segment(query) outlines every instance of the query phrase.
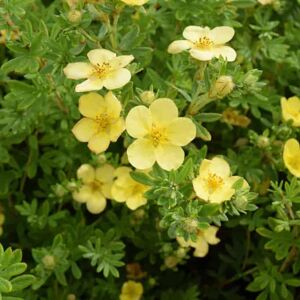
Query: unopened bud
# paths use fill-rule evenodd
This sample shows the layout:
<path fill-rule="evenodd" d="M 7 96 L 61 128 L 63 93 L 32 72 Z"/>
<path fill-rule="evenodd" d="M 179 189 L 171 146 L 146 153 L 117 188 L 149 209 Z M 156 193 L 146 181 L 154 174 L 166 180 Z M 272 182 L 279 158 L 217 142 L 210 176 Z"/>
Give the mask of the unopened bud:
<path fill-rule="evenodd" d="M 76 296 L 74 294 L 70 294 L 68 295 L 66 300 L 76 300 Z"/>
<path fill-rule="evenodd" d="M 81 19 L 82 15 L 82 13 L 78 10 L 71 10 L 70 12 L 69 10 L 68 16 L 68 20 L 72 23 L 79 23 Z"/>
<path fill-rule="evenodd" d="M 141 97 L 142 102 L 148 105 L 149 105 L 154 101 L 156 97 L 153 91 L 145 91 L 140 94 L 140 99 Z"/>
<path fill-rule="evenodd" d="M 97 162 L 101 164 L 102 164 L 106 163 L 107 159 L 106 161 L 106 156 L 103 154 L 99 154 L 97 157 Z"/>
<path fill-rule="evenodd" d="M 260 148 L 265 148 L 270 145 L 270 141 L 268 137 L 263 136 L 259 136 L 257 142 L 257 146 Z"/>
<path fill-rule="evenodd" d="M 177 266 L 175 265 L 177 265 L 179 261 L 177 257 L 173 256 L 169 256 L 165 258 L 164 263 L 166 267 L 171 269 L 175 267 Z"/>
<path fill-rule="evenodd" d="M 51 255 L 45 255 L 42 259 L 42 263 L 43 263 L 46 269 L 52 270 L 54 269 L 56 264 L 55 259 L 55 257 Z"/>
<path fill-rule="evenodd" d="M 221 99 L 225 97 L 229 94 L 231 93 L 235 86 L 231 76 L 227 76 L 223 75 L 225 76 L 220 76 L 214 83 L 209 92 L 209 96 L 210 98 L 214 98 Z"/>

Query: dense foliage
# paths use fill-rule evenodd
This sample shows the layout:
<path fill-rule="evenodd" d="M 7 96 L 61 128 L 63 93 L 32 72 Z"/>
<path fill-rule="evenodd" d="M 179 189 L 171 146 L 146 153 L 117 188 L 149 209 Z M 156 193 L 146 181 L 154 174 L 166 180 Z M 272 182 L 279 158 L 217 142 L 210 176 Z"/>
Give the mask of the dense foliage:
<path fill-rule="evenodd" d="M 177 300 L 216 299 L 299 299 L 300 275 L 300 150 L 298 141 L 300 137 L 300 49 L 300 0 L 0 0 L 0 230 L 1 236 L 0 259 L 0 299 L 6 300 L 147 299 Z"/>

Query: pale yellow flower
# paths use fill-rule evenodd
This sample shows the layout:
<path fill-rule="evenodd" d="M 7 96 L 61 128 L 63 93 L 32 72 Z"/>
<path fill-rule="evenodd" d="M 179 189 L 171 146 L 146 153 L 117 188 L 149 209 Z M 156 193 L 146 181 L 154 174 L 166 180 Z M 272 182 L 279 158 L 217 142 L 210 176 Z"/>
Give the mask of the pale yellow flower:
<path fill-rule="evenodd" d="M 150 0 L 120 0 L 123 2 L 128 5 L 133 6 L 139 6 L 143 5 L 149 1 Z"/>
<path fill-rule="evenodd" d="M 235 193 L 235 189 L 231 186 L 242 177 L 236 176 L 230 176 L 230 166 L 223 158 L 215 157 L 211 160 L 204 159 L 201 164 L 199 170 L 199 174 L 193 181 L 193 186 L 197 196 L 202 199 L 209 202 L 216 203 L 221 203 L 230 200 Z M 244 180 L 244 186 L 247 187 L 248 183 Z"/>
<path fill-rule="evenodd" d="M 148 187 L 136 181 L 130 176 L 131 168 L 127 167 L 120 167 L 116 169 L 115 176 L 117 177 L 113 184 L 111 194 L 112 192 L 112 198 L 116 201 L 121 203 L 125 202 L 128 207 L 132 210 L 134 210 L 141 206 L 145 205 L 147 203 L 147 199 L 144 197 L 144 193 L 148 190 Z"/>
<path fill-rule="evenodd" d="M 281 102 L 282 116 L 285 122 L 291 120 L 293 121 L 292 125 L 296 127 L 300 127 L 300 100 L 298 97 L 294 96 L 287 99 L 284 97 L 281 98 Z"/>
<path fill-rule="evenodd" d="M 176 169 L 184 162 L 184 152 L 182 148 L 193 140 L 196 135 L 196 128 L 193 122 L 188 118 L 182 117 L 178 117 L 178 110 L 176 105 L 171 99 L 165 98 L 161 98 L 153 101 L 149 108 L 142 105 L 134 107 L 128 114 L 126 120 L 126 129 L 130 136 L 137 139 L 129 146 L 127 152 L 129 161 L 136 169 L 147 169 L 152 167 L 156 161 L 162 169 L 167 170 Z"/>
<path fill-rule="evenodd" d="M 283 157 L 284 163 L 287 168 L 294 176 L 299 177 L 300 177 L 300 151 L 299 142 L 295 139 L 288 139 L 284 146 Z"/>
<path fill-rule="evenodd" d="M 258 0 L 259 3 L 263 5 L 266 5 L 271 4 L 275 1 L 273 0 Z"/>
<path fill-rule="evenodd" d="M 107 202 L 107 198 L 111 199 L 111 187 L 113 182 L 114 174 L 114 168 L 110 165 L 106 164 L 98 168 L 94 168 L 88 164 L 83 164 L 77 171 L 77 177 L 82 181 L 82 185 L 78 191 L 73 192 L 73 196 L 74 200 L 81 203 L 85 203 L 88 211 L 93 214 L 98 214 L 102 212 L 106 207 Z"/>
<path fill-rule="evenodd" d="M 109 90 L 121 88 L 129 82 L 131 78 L 131 74 L 129 70 L 125 68 L 134 58 L 132 55 L 126 55 L 117 57 L 115 53 L 105 49 L 96 49 L 88 52 L 87 55 L 90 62 L 89 63 L 85 62 L 70 63 L 64 68 L 64 72 L 67 78 L 72 79 L 79 79 L 88 78 L 85 81 L 77 85 L 75 89 L 76 92 L 82 92 L 100 90 L 104 87 Z"/>
<path fill-rule="evenodd" d="M 230 41 L 233 37 L 235 32 L 233 28 L 226 26 L 222 26 L 213 28 L 212 30 L 208 27 L 193 26 L 189 26 L 184 29 L 183 34 L 184 40 L 178 40 L 171 43 L 168 48 L 168 52 L 172 54 L 176 54 L 181 52 L 185 50 L 189 50 L 190 55 L 194 58 L 201 61 L 208 61 L 215 57 L 217 58 L 222 57 L 230 62 L 234 61 L 236 58 L 236 53 L 234 49 L 224 44 Z"/>
<path fill-rule="evenodd" d="M 209 226 L 207 229 L 199 230 L 198 229 L 196 241 L 192 241 L 192 240 L 185 241 L 183 237 L 177 237 L 177 240 L 180 245 L 181 246 L 186 248 L 189 247 L 195 248 L 193 255 L 196 257 L 204 257 L 207 255 L 209 248 L 209 244 L 211 245 L 215 245 L 219 243 L 220 239 L 216 237 L 216 234 L 218 230 L 218 227 L 214 226 Z"/>
<path fill-rule="evenodd" d="M 142 298 L 143 290 L 143 285 L 140 283 L 131 280 L 129 281 L 128 281 L 123 284 L 119 300 L 139 300 Z"/>
<path fill-rule="evenodd" d="M 94 92 L 86 94 L 80 97 L 79 102 L 79 111 L 85 117 L 76 123 L 72 130 L 73 133 L 78 140 L 82 142 L 88 142 L 88 148 L 92 151 L 98 154 L 106 150 L 109 146 L 110 142 L 116 142 L 119 137 L 125 129 L 125 124 L 124 120 L 120 115 L 122 107 L 120 102 L 110 90 L 104 97 Z"/>

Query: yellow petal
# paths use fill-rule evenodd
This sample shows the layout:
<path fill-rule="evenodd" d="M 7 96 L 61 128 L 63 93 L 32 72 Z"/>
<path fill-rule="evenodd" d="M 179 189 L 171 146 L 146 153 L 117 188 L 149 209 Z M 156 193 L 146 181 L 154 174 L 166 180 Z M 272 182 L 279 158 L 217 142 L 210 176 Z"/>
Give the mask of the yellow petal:
<path fill-rule="evenodd" d="M 103 87 L 103 80 L 101 79 L 94 78 L 90 78 L 77 85 L 76 84 L 75 91 L 78 92 L 85 92 L 90 91 L 101 90 Z"/>
<path fill-rule="evenodd" d="M 131 109 L 126 118 L 125 125 L 126 125 L 126 129 L 129 135 L 135 138 L 141 138 L 148 134 L 152 126 L 152 121 L 151 114 L 148 108 L 145 107 L 140 105 L 135 107 Z"/>
<path fill-rule="evenodd" d="M 147 203 L 147 199 L 142 195 L 144 194 L 137 194 L 128 198 L 126 202 L 127 207 L 132 210 L 135 210 L 141 206 L 145 205 Z"/>
<path fill-rule="evenodd" d="M 95 178 L 95 169 L 90 165 L 88 164 L 84 164 L 80 166 L 77 171 L 77 178 L 81 180 L 85 184 L 93 182 Z"/>
<path fill-rule="evenodd" d="M 168 53 L 172 54 L 176 54 L 188 49 L 190 49 L 193 45 L 190 41 L 186 40 L 179 40 L 172 42 L 168 47 Z"/>
<path fill-rule="evenodd" d="M 63 70 L 66 77 L 70 79 L 79 79 L 88 78 L 93 72 L 93 67 L 88 63 L 80 62 L 76 62 L 78 63 L 69 63 Z"/>
<path fill-rule="evenodd" d="M 206 36 L 209 34 L 210 30 L 208 27 L 193 26 L 189 26 L 184 29 L 183 34 L 184 38 L 193 42 L 194 42 L 198 41 L 201 37 Z"/>
<path fill-rule="evenodd" d="M 106 112 L 111 118 L 115 119 L 119 118 L 122 108 L 122 106 L 120 102 L 116 96 L 110 91 L 105 95 L 105 102 L 107 110 Z"/>
<path fill-rule="evenodd" d="M 218 233 L 219 228 L 215 226 L 211 226 L 204 230 L 202 230 L 202 231 L 204 239 L 210 244 L 213 245 L 218 244 L 220 241 L 220 239 L 216 237 L 217 231 Z"/>
<path fill-rule="evenodd" d="M 209 34 L 209 36 L 214 43 L 214 44 L 219 45 L 225 44 L 226 43 L 232 39 L 235 33 L 233 28 L 228 26 L 219 26 L 221 27 L 216 27 L 211 30 Z"/>
<path fill-rule="evenodd" d="M 114 177 L 115 170 L 112 165 L 106 164 L 96 169 L 95 174 L 97 180 L 104 183 L 112 182 Z"/>
<path fill-rule="evenodd" d="M 78 121 L 72 129 L 72 132 L 77 139 L 82 142 L 88 142 L 97 132 L 97 124 L 94 120 L 87 118 L 82 118 L 82 119 Z"/>
<path fill-rule="evenodd" d="M 184 118 L 178 118 L 173 121 L 168 125 L 167 132 L 167 136 L 170 142 L 171 143 L 178 146 L 184 146 L 190 143 L 196 136 L 196 127 L 192 120 L 188 118 L 182 117 Z"/>
<path fill-rule="evenodd" d="M 231 199 L 235 192 L 235 191 L 230 184 L 225 183 L 225 184 L 220 187 L 214 191 L 209 195 L 209 197 L 208 201 L 212 203 L 222 203 Z"/>
<path fill-rule="evenodd" d="M 109 133 L 110 140 L 113 142 L 116 142 L 125 129 L 125 122 L 123 118 L 119 118 L 117 121 L 110 126 Z"/>
<path fill-rule="evenodd" d="M 101 132 L 95 135 L 89 140 L 88 147 L 91 151 L 97 154 L 98 154 L 105 151 L 109 147 L 110 141 L 109 137 L 105 132 Z"/>
<path fill-rule="evenodd" d="M 196 59 L 202 61 L 208 61 L 212 59 L 215 56 L 212 50 L 193 49 L 191 49 L 190 52 L 191 56 Z"/>
<path fill-rule="evenodd" d="M 85 185 L 84 185 L 77 191 L 73 192 L 73 194 L 72 195 L 74 200 L 80 203 L 84 203 L 88 201 L 90 199 L 92 192 L 92 191 L 89 186 Z"/>
<path fill-rule="evenodd" d="M 284 152 L 286 155 L 293 156 L 297 156 L 295 155 L 299 154 L 300 149 L 299 142 L 295 139 L 292 138 L 292 139 L 287 140 L 287 141 L 284 146 Z"/>
<path fill-rule="evenodd" d="M 96 116 L 102 113 L 103 113 L 105 106 L 104 98 L 100 95 L 98 93 L 92 92 L 91 93 L 85 94 L 80 97 L 79 102 L 79 109 L 80 113 L 84 116 L 92 119 L 96 119 Z"/>
<path fill-rule="evenodd" d="M 235 61 L 237 55 L 234 49 L 228 46 L 221 46 L 217 47 L 214 47 L 212 50 L 214 54 L 215 57 L 220 58 L 218 57 L 223 57 L 225 59 L 229 62 Z"/>
<path fill-rule="evenodd" d="M 129 82 L 131 78 L 131 74 L 129 70 L 124 68 L 123 68 L 116 70 L 109 73 L 103 80 L 103 85 L 106 89 L 111 90 L 120 88 L 124 86 Z"/>
<path fill-rule="evenodd" d="M 209 194 L 206 182 L 198 176 L 192 181 L 194 190 L 195 190 L 197 196 L 201 199 L 205 201 L 208 201 L 209 197 Z"/>
<path fill-rule="evenodd" d="M 128 281 L 123 284 L 121 291 L 120 300 L 140 300 L 143 293 L 143 287 L 141 283 L 139 283 L 132 281 Z"/>
<path fill-rule="evenodd" d="M 101 188 L 101 192 L 103 193 L 104 197 L 108 199 L 112 199 L 112 192 L 111 194 L 112 190 L 111 192 L 113 182 L 111 181 L 112 182 L 104 183 Z"/>
<path fill-rule="evenodd" d="M 284 147 L 283 156 L 284 163 L 285 165 L 292 174 L 297 177 L 300 177 L 300 150 L 298 141 L 294 139 L 290 139 L 285 143 Z"/>
<path fill-rule="evenodd" d="M 186 240 L 182 237 L 176 237 L 177 242 L 178 242 L 181 247 L 188 248 L 190 245 L 189 241 L 184 241 Z"/>
<path fill-rule="evenodd" d="M 211 163 L 209 167 L 209 172 L 218 176 L 222 178 L 225 178 L 230 176 L 230 167 L 228 163 L 222 158 L 218 157 L 214 157 L 211 161 Z M 201 168 L 200 171 L 201 173 Z"/>
<path fill-rule="evenodd" d="M 104 49 L 95 49 L 93 50 L 92 50 L 87 53 L 88 58 L 93 65 L 102 64 L 105 62 L 108 62 L 117 56 L 116 55 L 114 52 Z"/>
<path fill-rule="evenodd" d="M 175 145 L 167 144 L 162 144 L 155 148 L 155 154 L 156 160 L 160 167 L 163 169 L 168 171 L 177 169 L 181 166 L 184 160 L 184 152 L 181 147 Z"/>
<path fill-rule="evenodd" d="M 205 240 L 204 238 L 200 237 L 199 239 L 198 237 L 196 244 L 197 242 L 197 248 L 196 246 L 194 253 L 192 254 L 196 257 L 205 257 L 208 253 L 209 248 L 208 244 Z"/>
<path fill-rule="evenodd" d="M 128 159 L 131 165 L 132 165 L 136 168 L 143 170 L 143 169 L 147 169 L 152 167 L 155 161 L 154 148 L 150 140 L 146 139 L 138 139 L 132 143 L 127 149 Z"/>
<path fill-rule="evenodd" d="M 128 167 L 125 167 L 121 166 L 123 167 L 118 167 L 115 171 L 115 176 L 120 177 L 126 176 L 130 174 L 129 173 L 133 170 L 132 169 Z"/>
<path fill-rule="evenodd" d="M 124 56 L 120 56 L 116 57 L 110 61 L 110 65 L 114 70 L 122 68 L 126 66 L 132 61 L 134 60 L 134 56 L 132 55 L 122 55 Z"/>
<path fill-rule="evenodd" d="M 116 201 L 117 202 L 121 203 L 125 202 L 128 198 L 130 194 L 128 190 L 123 188 L 123 186 L 119 186 L 115 181 L 112 186 L 111 191 L 112 199 Z"/>
<path fill-rule="evenodd" d="M 148 2 L 150 0 L 120 0 L 123 2 L 127 4 L 128 5 L 134 6 L 135 5 L 139 5 L 139 6 L 144 4 Z"/>
<path fill-rule="evenodd" d="M 287 121 L 291 120 L 293 121 L 292 125 L 296 127 L 300 127 L 300 99 L 297 97 L 292 97 L 287 100 L 286 98 L 281 98 L 281 102 L 282 114 L 284 120 Z"/>
<path fill-rule="evenodd" d="M 88 211 L 93 214 L 98 214 L 102 212 L 106 207 L 107 202 L 103 195 L 99 192 L 95 192 L 91 195 L 93 196 L 88 200 L 86 204 L 87 208 Z"/>
<path fill-rule="evenodd" d="M 166 125 L 170 123 L 175 119 L 178 117 L 178 110 L 176 105 L 171 99 L 165 98 L 160 98 L 156 100 L 150 105 L 149 109 L 151 113 L 153 123 L 164 125 Z"/>

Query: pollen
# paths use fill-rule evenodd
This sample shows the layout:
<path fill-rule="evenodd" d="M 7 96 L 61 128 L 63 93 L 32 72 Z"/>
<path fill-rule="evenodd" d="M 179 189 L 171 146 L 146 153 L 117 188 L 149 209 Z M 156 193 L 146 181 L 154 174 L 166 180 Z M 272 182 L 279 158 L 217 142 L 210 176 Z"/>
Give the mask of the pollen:
<path fill-rule="evenodd" d="M 210 49 L 212 48 L 214 44 L 212 40 L 209 38 L 205 36 L 200 38 L 199 39 L 199 40 L 194 43 L 197 48 L 202 49 Z"/>
<path fill-rule="evenodd" d="M 167 141 L 167 139 L 163 129 L 161 128 L 156 127 L 158 126 L 153 125 L 150 133 L 150 137 L 152 141 L 152 145 L 153 143 L 154 147 L 156 147 L 160 144 Z"/>
<path fill-rule="evenodd" d="M 111 119 L 107 113 L 103 113 L 97 116 L 96 117 L 96 121 L 98 126 L 98 130 L 101 131 L 106 129 L 111 123 Z"/>
<path fill-rule="evenodd" d="M 207 178 L 207 187 L 210 192 L 210 193 L 215 191 L 223 185 L 224 183 L 223 179 L 219 176 L 215 175 L 217 174 L 212 174 L 210 173 Z"/>
<path fill-rule="evenodd" d="M 110 64 L 106 62 L 104 62 L 101 64 L 94 65 L 94 73 L 93 73 L 96 77 L 101 78 L 105 76 L 109 71 L 111 68 Z"/>

